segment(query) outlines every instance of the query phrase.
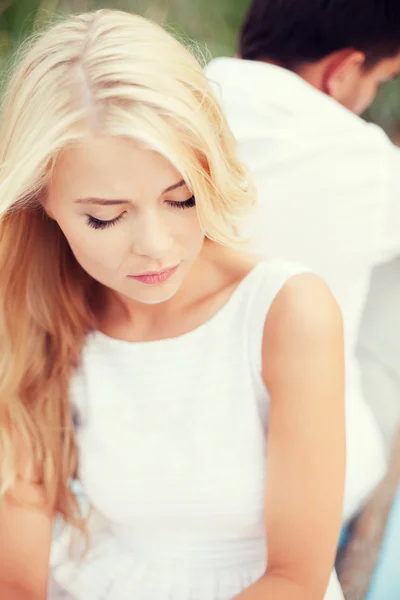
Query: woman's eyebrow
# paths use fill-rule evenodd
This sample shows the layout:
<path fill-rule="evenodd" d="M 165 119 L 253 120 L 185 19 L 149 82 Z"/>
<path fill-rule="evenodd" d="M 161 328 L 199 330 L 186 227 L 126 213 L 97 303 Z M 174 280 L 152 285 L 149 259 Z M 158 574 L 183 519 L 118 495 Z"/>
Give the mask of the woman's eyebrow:
<path fill-rule="evenodd" d="M 74 203 L 81 204 L 95 204 L 103 206 L 114 205 L 128 204 L 130 200 L 116 199 L 107 199 L 91 197 L 87 197 L 89 198 L 84 198 L 75 200 Z"/>
<path fill-rule="evenodd" d="M 93 197 L 84 198 L 73 201 L 78 204 L 95 204 L 103 206 L 116 205 L 126 204 L 130 202 L 129 200 L 117 199 L 106 199 Z M 180 181 L 166 188 L 162 193 L 163 194 L 177 189 L 186 185 L 186 182 L 184 180 L 180 180 Z"/>
<path fill-rule="evenodd" d="M 165 189 L 162 193 L 164 194 L 186 185 L 186 183 L 183 179 L 181 180 L 175 184 L 172 185 Z"/>

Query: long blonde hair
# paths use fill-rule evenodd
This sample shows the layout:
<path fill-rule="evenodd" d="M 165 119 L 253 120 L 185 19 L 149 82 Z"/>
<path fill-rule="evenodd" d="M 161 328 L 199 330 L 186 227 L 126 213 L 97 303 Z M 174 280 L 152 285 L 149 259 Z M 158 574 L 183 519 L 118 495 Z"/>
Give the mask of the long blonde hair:
<path fill-rule="evenodd" d="M 176 40 L 159 26 L 143 18 L 116 11 L 103 10 L 67 18 L 34 39 L 23 50 L 5 93 L 0 130 L 0 499 L 13 488 L 18 474 L 14 440 L 15 431 L 25 441 L 30 454 L 41 467 L 41 477 L 50 505 L 67 522 L 84 529 L 84 523 L 69 485 L 76 472 L 77 456 L 72 418 L 68 400 L 68 385 L 88 332 L 96 326 L 93 302 L 96 283 L 79 266 L 57 224 L 46 216 L 43 206 L 46 198 L 46 186 L 59 152 L 70 144 L 81 140 L 90 132 L 135 139 L 165 156 L 179 171 L 195 195 L 200 221 L 206 235 L 217 243 L 228 244 L 237 241 L 237 225 L 253 205 L 254 193 L 246 171 L 237 158 L 234 140 L 197 60 Z"/>

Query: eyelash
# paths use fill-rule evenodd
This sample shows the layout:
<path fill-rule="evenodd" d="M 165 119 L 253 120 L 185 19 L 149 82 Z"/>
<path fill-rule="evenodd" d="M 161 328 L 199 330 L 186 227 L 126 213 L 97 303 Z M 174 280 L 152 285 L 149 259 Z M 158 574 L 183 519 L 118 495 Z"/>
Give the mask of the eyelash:
<path fill-rule="evenodd" d="M 124 217 L 124 213 L 114 219 L 107 221 L 98 219 L 87 214 L 87 224 L 91 227 L 95 229 L 105 229 L 117 225 Z M 194 195 L 185 201 L 181 202 L 173 201 L 169 201 L 168 203 L 171 207 L 179 209 L 186 209 L 194 207 L 196 204 Z"/>

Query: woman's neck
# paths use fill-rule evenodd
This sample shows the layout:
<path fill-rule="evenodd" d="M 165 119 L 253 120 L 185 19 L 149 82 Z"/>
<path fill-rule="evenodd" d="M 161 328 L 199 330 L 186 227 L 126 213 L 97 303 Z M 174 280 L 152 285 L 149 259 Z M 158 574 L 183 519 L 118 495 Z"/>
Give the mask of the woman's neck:
<path fill-rule="evenodd" d="M 234 287 L 250 268 L 254 259 L 247 259 L 231 250 L 213 244 L 214 248 L 208 248 L 197 258 L 176 294 L 166 301 L 155 304 L 147 304 L 136 301 L 108 289 L 104 289 L 104 299 L 102 312 L 99 319 L 99 329 L 111 337 L 136 341 L 174 337 L 193 328 L 210 317 L 212 312 L 218 310 L 230 293 L 230 287 Z"/>

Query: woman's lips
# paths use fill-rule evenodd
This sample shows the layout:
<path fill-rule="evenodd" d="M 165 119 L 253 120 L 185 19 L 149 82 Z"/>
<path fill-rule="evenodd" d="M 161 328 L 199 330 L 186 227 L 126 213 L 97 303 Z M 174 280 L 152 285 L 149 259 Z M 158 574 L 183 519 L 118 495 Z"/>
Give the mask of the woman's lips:
<path fill-rule="evenodd" d="M 170 279 L 176 271 L 180 265 L 175 266 L 158 272 L 147 273 L 139 275 L 130 275 L 129 277 L 134 279 L 142 283 L 149 285 L 155 285 L 163 283 Z"/>

